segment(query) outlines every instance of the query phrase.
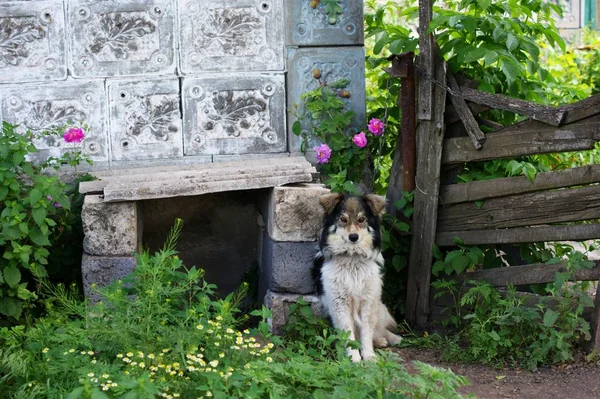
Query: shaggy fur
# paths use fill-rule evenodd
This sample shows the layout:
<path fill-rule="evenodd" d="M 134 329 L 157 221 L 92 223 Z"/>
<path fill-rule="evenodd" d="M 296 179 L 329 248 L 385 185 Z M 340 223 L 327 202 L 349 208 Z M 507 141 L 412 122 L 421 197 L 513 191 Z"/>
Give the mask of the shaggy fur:
<path fill-rule="evenodd" d="M 348 348 L 346 353 L 355 361 L 372 359 L 375 355 L 373 348 L 397 344 L 402 338 L 393 333 L 397 324 L 381 300 L 383 258 L 381 254 L 381 217 L 385 209 L 385 198 L 371 194 L 360 197 L 330 194 L 320 198 L 320 202 L 325 210 L 324 226 L 320 236 L 319 249 L 314 261 L 313 277 L 323 304 L 335 327 L 350 332 L 350 339 L 361 341 L 362 351 Z"/>

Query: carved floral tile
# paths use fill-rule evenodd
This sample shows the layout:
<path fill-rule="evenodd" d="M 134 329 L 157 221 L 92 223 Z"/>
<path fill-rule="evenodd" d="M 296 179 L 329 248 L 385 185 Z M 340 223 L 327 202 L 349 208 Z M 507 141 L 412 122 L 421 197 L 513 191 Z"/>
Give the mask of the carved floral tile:
<path fill-rule="evenodd" d="M 181 69 L 185 74 L 207 71 L 282 71 L 284 67 L 283 18 L 283 9 L 281 1 L 271 0 L 179 0 L 180 30 L 180 47 Z"/>
<path fill-rule="evenodd" d="M 63 2 L 59 0 L 47 1 L 0 3 L 0 83 L 8 83 L 19 81 L 64 80 L 67 76 L 65 34 L 65 23 Z"/>
<path fill-rule="evenodd" d="M 139 1 L 131 0 L 122 1 L 110 0 L 93 2 L 82 0 L 70 1 L 68 20 L 71 52 L 69 63 L 74 77 L 100 76 L 123 76 L 145 74 L 174 74 L 176 65 L 174 36 L 175 22 L 173 2 L 166 0 Z"/>
<path fill-rule="evenodd" d="M 12 85 L 3 86 L 0 92 L 0 118 L 10 123 L 20 125 L 18 129 L 22 132 L 29 130 L 36 132 L 42 132 L 57 127 L 61 127 L 70 124 L 80 127 L 87 124 L 84 140 L 80 143 L 67 143 L 61 138 L 54 136 L 48 136 L 35 143 L 40 151 L 37 157 L 41 159 L 50 156 L 59 156 L 67 151 L 81 150 L 95 161 L 108 161 L 108 146 L 105 126 L 106 114 L 106 96 L 103 81 L 76 82 L 71 80 L 64 82 L 48 84 Z"/>
<path fill-rule="evenodd" d="M 322 2 L 291 0 L 285 0 L 285 8 L 287 12 L 285 33 L 287 45 L 304 46 L 345 45 L 362 45 L 364 41 L 363 24 L 363 0 L 340 0 L 341 13 L 326 13 L 326 5 Z"/>
<path fill-rule="evenodd" d="M 109 110 L 110 121 L 109 134 L 112 152 L 112 160 L 117 161 L 153 159 L 158 158 L 177 158 L 183 156 L 183 143 L 179 93 L 179 82 L 177 78 L 159 80 L 121 81 L 109 82 L 108 87 L 110 105 Z"/>
<path fill-rule="evenodd" d="M 288 108 L 300 106 L 302 94 L 318 87 L 319 83 L 312 75 L 315 68 L 319 69 L 321 76 L 321 81 L 332 82 L 342 79 L 349 79 L 350 82 L 346 89 L 350 94 L 350 98 L 346 99 L 348 109 L 354 112 L 352 123 L 346 134 L 351 135 L 364 128 L 366 116 L 365 104 L 364 51 L 363 47 L 343 47 L 334 52 L 327 48 L 309 48 L 290 49 L 288 57 L 288 67 L 287 98 Z M 288 113 L 288 137 L 290 151 L 300 151 L 300 139 L 292 132 L 291 128 L 296 119 L 292 113 Z"/>
<path fill-rule="evenodd" d="M 283 74 L 241 74 L 237 75 L 213 75 L 202 77 L 184 79 L 182 88 L 184 121 L 184 143 L 185 155 L 202 155 L 249 154 L 283 152 L 287 150 L 285 134 L 285 103 L 284 78 Z"/>

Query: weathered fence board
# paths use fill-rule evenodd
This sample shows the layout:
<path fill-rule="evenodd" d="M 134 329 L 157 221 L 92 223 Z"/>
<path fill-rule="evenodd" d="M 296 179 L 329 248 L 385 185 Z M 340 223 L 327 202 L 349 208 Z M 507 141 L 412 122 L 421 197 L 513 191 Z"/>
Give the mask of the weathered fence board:
<path fill-rule="evenodd" d="M 600 218 L 600 186 L 588 186 L 586 187 L 538 192 L 491 199 L 485 201 L 483 206 L 479 207 L 474 203 L 462 203 L 441 207 L 438 213 L 438 232 L 469 230 L 480 230 L 506 228 L 596 219 Z"/>
<path fill-rule="evenodd" d="M 470 138 L 466 137 L 453 138 L 445 140 L 444 144 L 443 163 L 448 164 L 504 158 L 510 158 L 527 155 L 557 152 L 586 150 L 593 149 L 596 142 L 600 140 L 600 116 L 596 115 L 569 125 L 558 127 L 549 126 L 541 122 L 528 120 L 487 135 L 486 146 L 480 150 L 474 149 Z"/>
<path fill-rule="evenodd" d="M 433 120 L 421 120 L 417 128 L 417 147 L 418 151 L 415 194 L 414 199 L 413 232 L 409 265 L 407 288 L 406 319 L 410 322 L 423 326 L 427 321 L 429 310 L 429 291 L 431 279 L 432 247 L 435 239 L 441 167 L 441 161 L 444 127 L 443 117 L 446 99 L 446 92 L 440 85 L 435 85 L 433 91 Z M 446 64 L 442 62 L 437 68 L 435 76 L 438 82 L 445 84 Z"/>
<path fill-rule="evenodd" d="M 466 245 L 509 244 L 556 241 L 581 241 L 593 239 L 600 237 L 600 224 L 587 224 L 583 225 L 568 225 L 527 227 L 507 229 L 460 231 L 438 232 L 435 243 L 440 246 L 450 246 L 454 245 L 454 237 L 460 238 L 462 243 Z"/>
<path fill-rule="evenodd" d="M 555 282 L 555 273 L 568 271 L 566 267 L 562 262 L 557 264 L 542 264 L 504 267 L 461 274 L 458 278 L 460 280 L 472 280 L 485 281 L 494 286 L 498 287 L 512 285 L 528 285 Z M 600 260 L 596 260 L 593 268 L 587 269 L 580 269 L 573 272 L 573 281 L 594 281 L 600 279 Z"/>
<path fill-rule="evenodd" d="M 486 140 L 486 136 L 480 129 L 479 125 L 465 101 L 461 95 L 461 90 L 458 85 L 454 76 L 451 72 L 447 72 L 447 77 L 448 85 L 451 90 L 451 94 L 450 98 L 453 105 L 460 118 L 467 133 L 471 139 L 475 149 L 481 149 L 483 144 Z"/>
<path fill-rule="evenodd" d="M 587 166 L 573 168 L 562 171 L 540 173 L 536 175 L 534 182 L 529 181 L 525 176 L 503 178 L 442 186 L 440 189 L 441 205 L 448 205 L 456 203 L 473 201 L 503 196 L 519 194 L 530 192 L 588 184 L 600 182 L 600 165 L 589 165 Z"/>
<path fill-rule="evenodd" d="M 466 100 L 489 106 L 493 108 L 500 109 L 516 113 L 522 115 L 530 116 L 532 119 L 540 121 L 553 126 L 559 126 L 562 122 L 566 111 L 550 106 L 546 106 L 514 98 L 499 94 L 493 94 L 466 87 L 460 87 L 460 95 Z"/>
<path fill-rule="evenodd" d="M 588 98 L 575 103 L 564 106 L 565 111 L 566 109 L 566 114 L 564 118 L 564 124 L 572 123 L 600 113 L 600 94 L 597 94 Z"/>

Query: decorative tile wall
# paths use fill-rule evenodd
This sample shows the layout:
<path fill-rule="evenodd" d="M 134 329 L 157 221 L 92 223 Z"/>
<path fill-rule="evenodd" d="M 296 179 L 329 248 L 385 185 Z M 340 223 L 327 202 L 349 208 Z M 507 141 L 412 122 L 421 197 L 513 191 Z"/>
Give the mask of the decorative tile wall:
<path fill-rule="evenodd" d="M 340 10 L 332 19 L 320 1 L 269 0 L 14 0 L 0 3 L 0 117 L 6 121 L 20 124 L 20 129 L 38 131 L 67 124 L 86 125 L 86 138 L 79 146 L 48 138 L 39 142 L 40 158 L 80 148 L 94 159 L 98 168 L 115 168 L 159 162 L 183 163 L 213 161 L 244 157 L 270 156 L 299 151 L 297 140 L 288 131 L 294 119 L 287 108 L 299 101 L 301 94 L 315 84 L 309 72 L 315 64 L 332 76 L 345 76 L 352 80 L 352 95 L 347 106 L 355 110 L 357 127 L 364 123 L 364 71 L 362 9 L 362 0 L 339 0 Z"/>

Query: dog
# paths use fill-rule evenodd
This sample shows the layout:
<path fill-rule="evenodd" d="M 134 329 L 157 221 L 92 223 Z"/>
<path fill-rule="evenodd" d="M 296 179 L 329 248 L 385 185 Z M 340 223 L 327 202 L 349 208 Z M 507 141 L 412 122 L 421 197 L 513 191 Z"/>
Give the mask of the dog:
<path fill-rule="evenodd" d="M 381 252 L 381 223 L 386 204 L 385 198 L 377 195 L 351 196 L 334 193 L 321 196 L 318 200 L 325 211 L 324 220 L 319 242 L 319 248 L 314 260 L 313 269 L 313 279 L 324 308 L 334 327 L 349 332 L 351 340 L 360 339 L 362 350 L 347 348 L 347 355 L 355 362 L 371 359 L 375 357 L 374 348 L 398 344 L 402 338 L 395 334 L 397 323 L 381 300 L 382 290 L 382 269 L 384 262 Z"/>

